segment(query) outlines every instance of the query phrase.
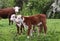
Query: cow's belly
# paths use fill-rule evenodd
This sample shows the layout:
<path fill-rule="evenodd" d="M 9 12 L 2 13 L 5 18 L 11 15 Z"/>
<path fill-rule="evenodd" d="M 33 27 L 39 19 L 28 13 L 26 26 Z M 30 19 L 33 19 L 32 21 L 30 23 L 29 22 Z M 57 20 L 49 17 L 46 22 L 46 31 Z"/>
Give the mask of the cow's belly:
<path fill-rule="evenodd" d="M 31 24 L 32 27 L 36 25 L 37 26 L 39 26 L 43 23 L 41 22 L 40 22 L 36 24 Z M 28 25 L 24 23 L 23 24 L 25 28 L 28 28 Z"/>
<path fill-rule="evenodd" d="M 33 22 L 32 25 L 37 25 L 38 26 L 42 24 L 42 22 Z"/>
<path fill-rule="evenodd" d="M 0 15 L 1 18 L 7 18 L 9 16 L 7 15 Z"/>

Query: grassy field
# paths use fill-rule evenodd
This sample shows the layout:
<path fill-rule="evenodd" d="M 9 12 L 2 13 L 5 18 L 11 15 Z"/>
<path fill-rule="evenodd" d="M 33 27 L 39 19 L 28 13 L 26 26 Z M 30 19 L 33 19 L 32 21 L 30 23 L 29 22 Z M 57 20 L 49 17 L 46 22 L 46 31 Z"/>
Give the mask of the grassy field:
<path fill-rule="evenodd" d="M 25 37 L 27 36 L 25 31 L 22 35 L 15 35 L 17 34 L 16 31 L 16 27 L 14 23 L 14 25 L 10 25 L 9 27 L 8 23 L 8 19 L 1 19 L 0 22 L 0 41 L 60 41 L 60 19 L 47 19 L 47 33 L 45 37 L 44 38 L 44 33 L 43 32 L 39 35 L 41 36 L 37 36 L 37 32 L 32 34 L 34 34 L 34 35 L 28 39 Z"/>

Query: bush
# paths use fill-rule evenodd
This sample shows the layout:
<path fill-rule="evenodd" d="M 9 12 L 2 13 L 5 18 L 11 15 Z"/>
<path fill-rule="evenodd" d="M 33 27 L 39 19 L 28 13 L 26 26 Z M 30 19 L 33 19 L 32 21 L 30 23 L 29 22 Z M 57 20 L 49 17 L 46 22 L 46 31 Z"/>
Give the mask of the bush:
<path fill-rule="evenodd" d="M 0 0 L 0 8 L 12 7 L 15 5 L 14 0 Z"/>
<path fill-rule="evenodd" d="M 46 4 L 52 1 L 50 0 L 37 0 L 33 1 L 31 0 L 27 3 L 32 3 L 28 6 L 26 5 L 29 5 L 24 3 L 22 12 L 20 12 L 24 15 L 28 15 L 39 14 L 43 12 L 44 8 L 45 6 L 46 8 Z"/>

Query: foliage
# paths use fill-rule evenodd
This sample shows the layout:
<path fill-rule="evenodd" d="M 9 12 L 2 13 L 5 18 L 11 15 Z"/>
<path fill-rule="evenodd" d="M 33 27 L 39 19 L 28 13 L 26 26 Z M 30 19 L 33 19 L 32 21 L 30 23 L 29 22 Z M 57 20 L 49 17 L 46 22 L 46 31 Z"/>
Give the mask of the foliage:
<path fill-rule="evenodd" d="M 43 13 L 44 9 L 45 10 L 49 10 L 45 8 L 49 8 L 50 6 L 49 3 L 53 0 L 30 0 L 28 3 L 28 4 L 25 4 L 24 2 L 22 13 L 24 15 L 30 15 Z M 32 3 L 28 6 L 26 6 L 30 3 Z M 47 3 L 49 6 L 49 7 L 47 7 Z M 46 12 L 48 11 L 44 11 Z"/>
<path fill-rule="evenodd" d="M 32 3 L 28 6 L 26 5 L 29 5 L 24 2 L 23 3 L 22 11 L 20 11 L 20 14 L 28 16 L 29 15 L 33 15 L 42 13 L 47 14 L 49 14 L 45 12 L 48 12 L 50 7 L 49 3 L 50 4 L 53 0 L 29 0 L 28 3 Z M 15 6 L 16 4 L 15 0 L 0 0 L 0 8 L 4 8 L 11 7 Z M 56 13 L 54 18 L 60 18 L 60 13 Z M 48 10 L 48 11 L 47 11 L 47 10 Z"/>
<path fill-rule="evenodd" d="M 57 12 L 54 17 L 56 19 L 60 19 L 60 12 Z"/>
<path fill-rule="evenodd" d="M 50 1 L 51 3 L 51 0 L 29 0 L 27 5 L 26 3 L 25 5 L 25 2 L 23 2 L 23 7 L 22 11 L 20 11 L 22 15 L 30 15 L 39 14 L 43 12 L 44 10 L 46 12 L 46 7 L 47 3 L 48 5 Z M 12 7 L 16 5 L 16 4 L 15 0 L 0 0 L 0 4 L 1 2 L 0 7 L 1 8 Z M 30 2 L 31 4 L 28 6 L 27 6 Z M 47 8 L 49 8 L 48 6 Z M 45 13 L 44 12 L 44 14 L 45 14 Z M 45 9 L 44 9 L 44 8 L 45 8 Z"/>
<path fill-rule="evenodd" d="M 0 8 L 2 8 L 11 7 L 15 5 L 14 0 L 0 0 Z"/>

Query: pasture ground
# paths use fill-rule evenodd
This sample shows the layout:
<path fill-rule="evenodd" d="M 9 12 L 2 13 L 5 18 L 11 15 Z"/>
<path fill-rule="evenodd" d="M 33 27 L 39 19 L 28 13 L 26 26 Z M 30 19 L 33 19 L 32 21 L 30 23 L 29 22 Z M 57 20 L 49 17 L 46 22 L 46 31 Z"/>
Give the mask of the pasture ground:
<path fill-rule="evenodd" d="M 25 33 L 24 31 L 22 35 L 15 35 L 17 34 L 16 31 L 16 27 L 14 23 L 14 25 L 10 25 L 9 27 L 8 23 L 8 19 L 1 19 L 0 22 L 0 41 L 60 41 L 60 19 L 47 19 L 47 33 L 45 37 L 44 38 L 44 33 L 43 32 L 39 35 L 41 36 L 37 36 L 37 30 L 36 33 L 33 33 L 34 35 L 28 39 L 26 37 L 27 33 L 26 35 L 27 30 Z"/>

